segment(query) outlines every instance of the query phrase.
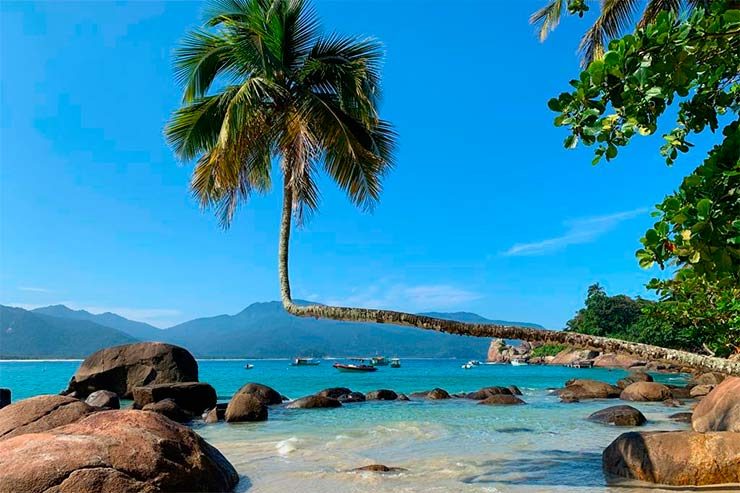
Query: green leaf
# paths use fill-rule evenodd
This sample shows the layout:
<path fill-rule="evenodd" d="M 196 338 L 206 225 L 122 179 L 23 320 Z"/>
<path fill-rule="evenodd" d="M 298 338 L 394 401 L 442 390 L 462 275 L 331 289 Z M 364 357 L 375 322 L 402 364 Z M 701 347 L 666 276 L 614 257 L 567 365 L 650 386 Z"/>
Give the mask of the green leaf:
<path fill-rule="evenodd" d="M 697 213 L 700 219 L 706 219 L 709 215 L 712 204 L 712 200 L 705 198 L 698 201 L 696 205 Z"/>

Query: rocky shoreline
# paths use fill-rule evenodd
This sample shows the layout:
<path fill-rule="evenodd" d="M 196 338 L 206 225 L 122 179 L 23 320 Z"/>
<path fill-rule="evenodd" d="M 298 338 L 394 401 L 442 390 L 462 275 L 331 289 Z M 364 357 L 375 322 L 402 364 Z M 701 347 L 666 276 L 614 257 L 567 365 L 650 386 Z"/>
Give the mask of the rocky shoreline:
<path fill-rule="evenodd" d="M 465 393 L 451 394 L 441 387 L 404 395 L 387 388 L 364 393 L 344 387 L 329 388 L 290 401 L 276 390 L 258 383 L 247 383 L 237 391 L 228 403 L 218 404 L 213 386 L 198 381 L 197 364 L 187 350 L 162 343 L 143 343 L 100 350 L 80 365 L 64 395 L 41 395 L 0 408 L 0 470 L 9 471 L 0 477 L 0 491 L 21 492 L 231 491 L 240 480 L 234 468 L 223 455 L 184 424 L 195 422 L 251 422 L 268 420 L 272 408 L 279 406 L 298 411 L 359 405 L 372 400 L 392 401 L 465 399 L 487 406 L 527 405 L 517 386 L 492 386 Z M 573 379 L 551 393 L 570 406 L 584 400 L 607 399 L 626 402 L 594 412 L 586 419 L 606 425 L 636 428 L 648 421 L 639 410 L 625 403 L 634 402 L 659 402 L 673 408 L 689 400 L 697 403 L 693 412 L 675 416 L 677 421 L 691 424 L 691 430 L 663 432 L 628 432 L 619 436 L 603 453 L 604 472 L 611 481 L 631 479 L 676 486 L 740 483 L 740 378 L 711 373 L 695 376 L 687 386 L 670 386 L 655 382 L 643 365 L 635 365 L 637 369 L 614 385 L 590 379 Z M 398 469 L 376 463 L 365 470 L 383 473 Z M 119 410 L 122 398 L 133 398 L 133 409 Z M 515 354 L 502 347 L 501 358 Z"/>

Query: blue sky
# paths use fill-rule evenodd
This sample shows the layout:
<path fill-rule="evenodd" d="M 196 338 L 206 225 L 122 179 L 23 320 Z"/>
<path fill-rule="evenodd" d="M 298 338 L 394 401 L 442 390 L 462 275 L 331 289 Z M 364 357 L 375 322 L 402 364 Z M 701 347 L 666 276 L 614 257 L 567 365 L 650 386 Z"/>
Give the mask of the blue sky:
<path fill-rule="evenodd" d="M 680 182 L 715 136 L 704 136 L 695 152 L 668 169 L 658 154 L 661 137 L 638 139 L 612 163 L 592 167 L 589 149 L 563 150 L 564 129 L 555 128 L 545 103 L 579 73 L 575 47 L 588 19 L 567 19 L 544 45 L 526 20 L 542 1 L 484 2 L 315 1 L 326 30 L 375 36 L 385 43 L 383 116 L 394 123 L 401 138 L 396 169 L 388 176 L 381 202 L 372 215 L 358 212 L 332 183 L 323 179 L 321 209 L 292 239 L 291 268 L 294 297 L 325 302 L 409 310 L 473 311 L 492 318 L 538 322 L 559 329 L 581 305 L 588 285 L 600 281 L 611 293 L 646 294 L 642 285 L 657 272 L 640 270 L 634 257 L 641 235 L 652 222 L 648 211 Z M 181 96 L 172 74 L 171 52 L 185 31 L 201 22 L 201 2 L 43 2 L 2 2 L 0 33 L 0 303 L 28 307 L 59 303 L 96 312 L 112 311 L 162 327 L 199 316 L 238 312 L 251 302 L 278 299 L 276 259 L 280 193 L 257 197 L 240 211 L 232 228 L 222 232 L 212 214 L 201 212 L 187 191 L 191 166 L 177 163 L 162 138 L 162 127 Z"/>

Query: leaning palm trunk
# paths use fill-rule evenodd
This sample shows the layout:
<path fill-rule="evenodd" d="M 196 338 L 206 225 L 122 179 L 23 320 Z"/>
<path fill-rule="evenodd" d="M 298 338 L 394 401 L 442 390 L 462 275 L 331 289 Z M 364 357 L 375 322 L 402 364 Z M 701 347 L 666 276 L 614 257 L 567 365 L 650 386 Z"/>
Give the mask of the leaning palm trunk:
<path fill-rule="evenodd" d="M 478 337 L 525 340 L 531 342 L 562 344 L 573 347 L 594 349 L 606 352 L 624 353 L 650 360 L 663 360 L 693 368 L 735 375 L 740 375 L 740 363 L 717 357 L 707 356 L 655 346 L 571 332 L 492 324 L 466 323 L 395 311 L 375 309 L 340 307 L 321 305 L 297 305 L 292 301 L 288 270 L 290 234 L 293 198 L 290 190 L 287 186 L 284 190 L 284 195 L 279 244 L 279 274 L 282 304 L 287 311 L 295 316 L 323 318 L 343 321 L 381 323 L 415 327 L 423 329 L 452 334 Z"/>

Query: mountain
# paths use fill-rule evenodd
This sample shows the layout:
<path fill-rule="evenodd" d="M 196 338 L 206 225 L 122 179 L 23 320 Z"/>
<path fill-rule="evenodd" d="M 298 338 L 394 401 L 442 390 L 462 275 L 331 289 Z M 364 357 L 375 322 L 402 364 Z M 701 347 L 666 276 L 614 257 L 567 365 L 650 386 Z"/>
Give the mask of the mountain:
<path fill-rule="evenodd" d="M 60 318 L 32 312 L 18 308 L 8 307 L 0 305 L 0 358 L 6 359 L 17 358 L 66 358 L 83 357 L 104 347 L 137 342 L 135 338 L 118 330 L 89 321 Z"/>
<path fill-rule="evenodd" d="M 60 318 L 91 321 L 100 325 L 116 329 L 138 339 L 145 340 L 159 340 L 161 337 L 162 330 L 146 323 L 130 320 L 116 314 L 108 312 L 100 314 L 93 314 L 84 310 L 73 310 L 64 305 L 54 305 L 45 307 L 37 308 L 31 311 L 36 313 Z"/>
<path fill-rule="evenodd" d="M 295 317 L 287 313 L 279 301 L 254 303 L 235 315 L 223 315 L 195 319 L 164 330 L 111 313 L 96 315 L 83 310 L 73 310 L 61 304 L 28 311 L 17 308 L 4 307 L 0 319 L 0 357 L 80 357 L 106 346 L 144 340 L 154 340 L 176 344 L 187 348 L 197 357 L 280 358 L 299 356 L 364 356 L 376 354 L 404 357 L 450 357 L 482 359 L 486 357 L 489 339 L 460 336 L 386 324 L 358 323 Z M 468 322 L 541 327 L 536 324 L 490 320 L 473 313 L 465 312 L 448 313 L 430 312 L 423 315 Z"/>
<path fill-rule="evenodd" d="M 205 357 L 224 356 L 229 357 L 287 357 L 299 355 L 326 356 L 343 356 L 377 354 L 395 355 L 405 357 L 443 357 L 484 358 L 489 344 L 488 339 L 451 335 L 409 327 L 381 324 L 344 322 L 295 317 L 287 313 L 278 301 L 252 304 L 238 314 L 197 319 L 166 329 L 166 340 L 190 348 L 196 356 Z M 484 323 L 510 323 L 489 320 L 472 313 L 434 313 L 429 316 Z"/>

